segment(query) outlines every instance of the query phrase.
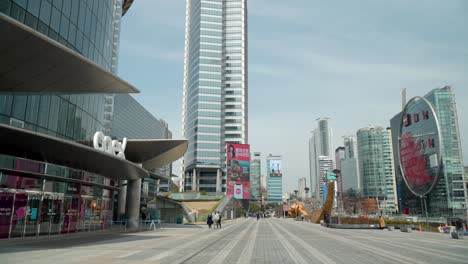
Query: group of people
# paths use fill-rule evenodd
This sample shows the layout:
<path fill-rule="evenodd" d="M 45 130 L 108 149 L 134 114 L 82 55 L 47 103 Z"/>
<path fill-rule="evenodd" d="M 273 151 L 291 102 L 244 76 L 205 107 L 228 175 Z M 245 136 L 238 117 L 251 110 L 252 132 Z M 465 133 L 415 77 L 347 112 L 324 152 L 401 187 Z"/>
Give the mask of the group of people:
<path fill-rule="evenodd" d="M 215 228 L 221 228 L 221 222 L 222 218 L 220 213 L 216 211 L 215 212 L 209 215 L 208 214 L 207 220 L 207 224 L 210 230 L 212 226 L 214 223 L 215 225 L 214 229 Z"/>

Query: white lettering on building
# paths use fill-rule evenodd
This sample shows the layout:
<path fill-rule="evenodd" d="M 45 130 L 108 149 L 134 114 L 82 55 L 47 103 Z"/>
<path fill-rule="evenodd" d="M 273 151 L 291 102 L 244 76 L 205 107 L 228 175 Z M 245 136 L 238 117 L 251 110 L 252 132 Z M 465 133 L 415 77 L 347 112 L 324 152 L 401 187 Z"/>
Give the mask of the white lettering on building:
<path fill-rule="evenodd" d="M 127 138 L 123 138 L 122 143 L 117 140 L 112 140 L 110 136 L 105 136 L 102 132 L 98 131 L 100 132 L 96 132 L 93 138 L 93 146 L 94 148 L 108 153 L 119 157 L 125 159 L 124 151 L 125 151 L 126 146 L 127 142 Z"/>

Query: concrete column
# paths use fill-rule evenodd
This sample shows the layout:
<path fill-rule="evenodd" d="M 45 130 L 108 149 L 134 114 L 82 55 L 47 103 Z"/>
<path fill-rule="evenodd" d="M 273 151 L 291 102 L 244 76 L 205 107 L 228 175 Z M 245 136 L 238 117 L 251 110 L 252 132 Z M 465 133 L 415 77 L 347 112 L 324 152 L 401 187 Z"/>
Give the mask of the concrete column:
<path fill-rule="evenodd" d="M 194 192 L 198 191 L 197 177 L 196 170 L 197 169 L 193 169 L 192 180 L 192 191 L 196 191 Z"/>
<path fill-rule="evenodd" d="M 222 172 L 221 174 L 221 169 L 217 169 L 216 187 L 216 193 L 219 194 L 221 193 L 221 178 Z"/>
<path fill-rule="evenodd" d="M 127 182 L 126 180 L 122 180 L 121 182 L 120 180 L 120 189 L 118 195 L 118 220 L 121 220 L 122 216 L 125 214 L 126 210 L 126 204 L 127 186 Z"/>
<path fill-rule="evenodd" d="M 141 179 L 136 179 L 138 180 L 128 180 L 127 186 L 127 190 L 126 211 L 127 219 L 129 220 L 128 227 L 129 228 L 138 228 L 139 224 L 140 208 L 141 184 Z"/>

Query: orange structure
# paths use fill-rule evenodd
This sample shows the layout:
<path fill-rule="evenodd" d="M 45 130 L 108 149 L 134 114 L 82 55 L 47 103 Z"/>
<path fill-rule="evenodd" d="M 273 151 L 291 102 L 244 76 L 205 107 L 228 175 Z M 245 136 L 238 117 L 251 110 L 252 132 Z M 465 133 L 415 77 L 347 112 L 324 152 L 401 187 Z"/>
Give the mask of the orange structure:
<path fill-rule="evenodd" d="M 321 219 L 323 219 L 325 214 L 328 214 L 330 217 L 333 205 L 335 193 L 334 188 L 335 190 L 335 181 L 330 181 L 328 182 L 327 195 L 325 205 L 324 205 L 319 217 L 312 220 L 316 223 L 319 224 Z"/>
<path fill-rule="evenodd" d="M 308 214 L 307 210 L 305 208 L 304 203 L 300 202 L 294 203 L 296 204 L 291 205 L 291 209 L 288 211 L 288 215 L 291 217 L 299 217 L 302 213 L 302 215 L 307 216 Z"/>

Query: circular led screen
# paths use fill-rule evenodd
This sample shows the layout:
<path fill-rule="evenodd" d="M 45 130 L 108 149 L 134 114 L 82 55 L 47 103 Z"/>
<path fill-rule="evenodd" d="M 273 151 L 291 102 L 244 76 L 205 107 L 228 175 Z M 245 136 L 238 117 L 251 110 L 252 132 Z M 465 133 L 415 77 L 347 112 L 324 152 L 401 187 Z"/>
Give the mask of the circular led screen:
<path fill-rule="evenodd" d="M 438 179 L 441 168 L 441 150 L 440 129 L 437 116 L 431 103 L 424 98 L 420 97 L 415 97 L 408 102 L 402 114 L 400 127 L 399 148 L 400 166 L 404 180 L 412 193 L 421 197 L 429 193 L 434 187 Z"/>

